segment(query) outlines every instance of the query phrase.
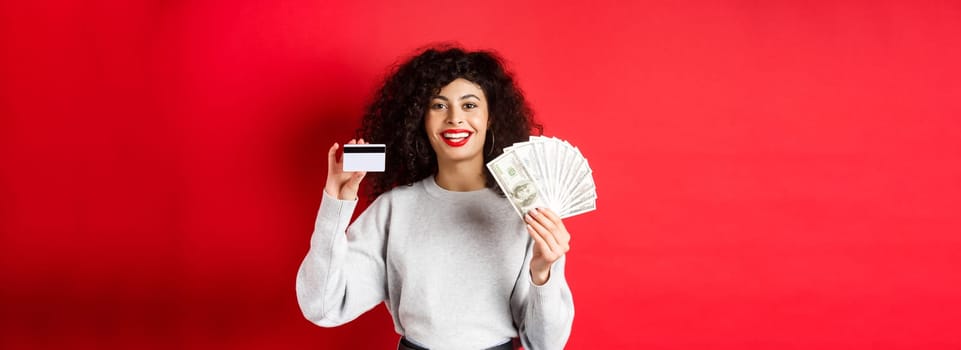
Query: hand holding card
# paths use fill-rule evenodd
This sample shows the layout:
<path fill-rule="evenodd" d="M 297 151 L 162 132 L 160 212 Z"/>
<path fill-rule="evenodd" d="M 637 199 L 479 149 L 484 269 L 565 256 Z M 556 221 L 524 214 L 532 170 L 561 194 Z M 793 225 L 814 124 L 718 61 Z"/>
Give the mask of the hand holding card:
<path fill-rule="evenodd" d="M 325 188 L 325 192 L 332 197 L 342 200 L 356 200 L 359 187 L 361 181 L 366 174 L 363 168 L 377 167 L 369 165 L 377 162 L 367 158 L 376 158 L 377 152 L 373 152 L 372 154 L 365 157 L 363 152 L 347 151 L 356 147 L 370 146 L 362 139 L 358 140 L 352 139 L 348 144 L 344 145 L 345 151 L 344 156 L 339 160 L 337 156 L 339 144 L 334 143 L 328 151 L 328 171 Z M 383 151 L 384 145 L 372 145 L 379 146 L 381 163 L 380 168 L 383 172 Z M 354 156 L 348 154 L 361 154 L 360 159 L 356 159 Z M 351 162 L 351 167 L 347 167 L 347 162 Z M 360 169 L 359 171 L 349 170 L 350 169 Z M 375 146 L 374 151 L 379 150 Z"/>

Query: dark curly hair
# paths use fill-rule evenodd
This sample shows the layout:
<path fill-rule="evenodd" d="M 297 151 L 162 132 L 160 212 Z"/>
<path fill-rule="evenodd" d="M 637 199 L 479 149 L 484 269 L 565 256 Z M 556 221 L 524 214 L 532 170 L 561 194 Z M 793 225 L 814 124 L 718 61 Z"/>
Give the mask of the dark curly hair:
<path fill-rule="evenodd" d="M 480 86 L 487 99 L 490 125 L 483 148 L 485 164 L 503 153 L 502 149 L 516 142 L 526 141 L 534 130 L 539 136 L 544 128 L 536 122 L 522 92 L 515 83 L 512 73 L 506 70 L 502 58 L 490 51 L 468 51 L 455 46 L 437 46 L 421 50 L 411 58 L 400 64 L 394 66 L 368 106 L 356 135 L 372 143 L 384 143 L 387 149 L 386 172 L 370 174 L 369 180 L 364 182 L 368 188 L 368 195 L 372 199 L 397 186 L 410 185 L 437 172 L 437 159 L 428 139 L 424 121 L 430 100 L 445 86 L 454 80 L 462 78 Z M 487 187 L 503 195 L 491 173 L 484 167 Z"/>

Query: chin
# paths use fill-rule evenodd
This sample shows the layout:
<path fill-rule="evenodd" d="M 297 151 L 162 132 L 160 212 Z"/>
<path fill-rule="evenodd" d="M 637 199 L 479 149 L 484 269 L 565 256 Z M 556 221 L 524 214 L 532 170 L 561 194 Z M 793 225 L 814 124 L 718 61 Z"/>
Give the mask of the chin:
<path fill-rule="evenodd" d="M 479 159 L 483 159 L 483 155 L 481 152 L 464 150 L 454 150 L 454 151 L 447 149 L 446 152 L 438 153 L 438 158 L 446 161 L 455 162 L 467 161 L 479 158 Z"/>

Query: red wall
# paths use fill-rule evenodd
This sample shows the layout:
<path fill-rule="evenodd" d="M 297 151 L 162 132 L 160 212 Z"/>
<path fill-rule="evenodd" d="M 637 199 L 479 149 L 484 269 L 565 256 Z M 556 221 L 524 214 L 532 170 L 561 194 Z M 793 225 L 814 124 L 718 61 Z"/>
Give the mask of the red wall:
<path fill-rule="evenodd" d="M 388 348 L 397 343 L 389 316 L 381 306 L 345 327 L 316 328 L 301 316 L 295 300 L 294 277 L 307 246 L 325 177 L 325 153 L 331 142 L 349 140 L 365 102 L 391 63 L 429 42 L 455 40 L 470 48 L 494 48 L 506 56 L 550 135 L 565 138 L 581 148 L 591 162 L 599 192 L 598 211 L 567 220 L 573 239 L 567 274 L 578 308 L 569 348 L 716 349 L 956 349 L 961 347 L 961 76 L 961 8 L 956 1 L 771 2 L 767 1 L 641 2 L 592 1 L 584 5 L 498 1 L 436 1 L 404 6 L 397 2 L 349 1 L 4 1 L 0 11 L 0 348 L 338 348 Z"/>

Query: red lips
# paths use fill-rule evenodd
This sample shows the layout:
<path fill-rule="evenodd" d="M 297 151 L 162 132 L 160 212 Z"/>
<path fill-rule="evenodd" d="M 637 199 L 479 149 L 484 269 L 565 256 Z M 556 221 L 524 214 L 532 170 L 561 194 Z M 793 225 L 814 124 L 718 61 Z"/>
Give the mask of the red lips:
<path fill-rule="evenodd" d="M 473 133 L 467 130 L 461 129 L 449 129 L 441 132 L 441 136 L 443 140 L 447 144 L 452 147 L 459 147 L 465 145 L 469 140 L 472 137 Z M 446 134 L 455 134 L 457 133 L 467 133 L 467 137 L 464 138 L 456 142 L 443 136 Z"/>

